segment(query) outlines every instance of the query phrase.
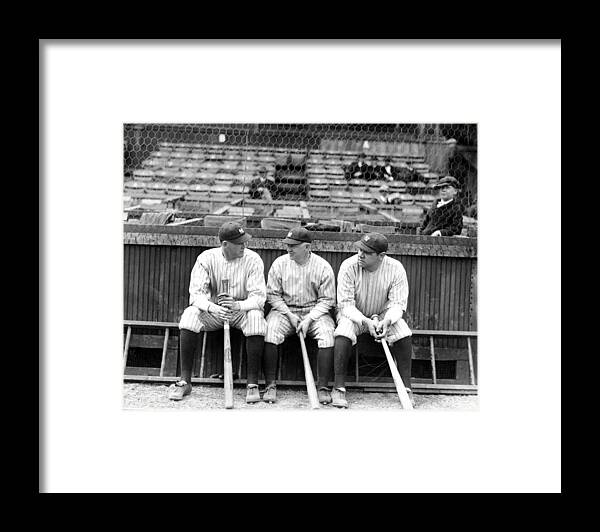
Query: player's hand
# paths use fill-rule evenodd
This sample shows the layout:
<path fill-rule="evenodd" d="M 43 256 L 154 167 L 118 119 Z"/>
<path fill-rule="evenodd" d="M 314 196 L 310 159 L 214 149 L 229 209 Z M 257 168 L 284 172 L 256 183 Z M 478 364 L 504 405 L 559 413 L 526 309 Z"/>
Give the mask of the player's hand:
<path fill-rule="evenodd" d="M 367 327 L 370 335 L 373 337 L 377 340 L 377 322 L 371 319 L 367 319 L 366 322 Z"/>
<path fill-rule="evenodd" d="M 224 321 L 231 319 L 233 314 L 230 309 L 223 306 L 212 303 L 210 306 L 208 312 L 212 315 Z"/>
<path fill-rule="evenodd" d="M 296 327 L 296 333 L 298 334 L 301 332 L 304 337 L 306 337 L 309 328 L 312 321 L 310 318 L 306 317 L 300 321 L 299 322 Z"/>
<path fill-rule="evenodd" d="M 389 319 L 386 318 L 379 322 L 377 329 L 377 334 L 376 338 L 380 341 L 382 339 L 386 338 L 388 330 L 390 323 Z"/>
<path fill-rule="evenodd" d="M 440 230 L 438 230 L 434 231 L 431 235 L 432 236 L 442 236 L 442 235 Z"/>
<path fill-rule="evenodd" d="M 298 316 L 292 313 L 291 313 L 287 315 L 287 316 L 294 330 L 297 330 L 297 328 L 301 320 L 300 319 Z"/>
<path fill-rule="evenodd" d="M 222 295 L 220 296 L 219 297 L 219 302 L 220 306 L 224 307 L 232 311 L 238 311 L 240 310 L 240 306 L 239 302 L 234 299 L 231 296 L 227 295 Z"/>

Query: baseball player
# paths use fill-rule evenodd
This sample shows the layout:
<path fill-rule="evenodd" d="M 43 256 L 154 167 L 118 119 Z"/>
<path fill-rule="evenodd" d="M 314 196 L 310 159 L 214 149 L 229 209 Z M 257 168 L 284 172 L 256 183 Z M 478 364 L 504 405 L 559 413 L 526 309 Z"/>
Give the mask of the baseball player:
<path fill-rule="evenodd" d="M 411 382 L 412 334 L 402 316 L 407 307 L 408 285 L 405 269 L 399 261 L 386 255 L 388 244 L 386 237 L 379 233 L 367 233 L 356 244 L 358 248 L 357 254 L 343 261 L 338 272 L 337 300 L 338 310 L 338 323 L 335 330 L 334 363 L 335 383 L 332 392 L 332 402 L 334 406 L 347 408 L 348 404 L 345 395 L 345 377 L 352 346 L 356 344 L 358 335 L 368 332 L 377 341 L 386 338 L 404 384 L 412 400 Z"/>
<path fill-rule="evenodd" d="M 299 331 L 316 339 L 318 344 L 318 398 L 321 403 L 331 403 L 331 396 L 328 385 L 333 373 L 333 352 L 335 323 L 329 312 L 335 304 L 335 277 L 332 267 L 328 262 L 311 251 L 312 234 L 304 228 L 298 227 L 292 229 L 283 241 L 286 245 L 288 253 L 277 258 L 273 263 L 269 271 L 267 283 L 267 300 L 272 308 L 266 318 L 267 326 L 263 362 L 266 388 L 263 400 L 269 402 L 276 402 L 276 375 L 278 360 L 278 346 L 282 344 L 286 337 Z"/>
<path fill-rule="evenodd" d="M 241 329 L 246 339 L 247 365 L 247 388 L 246 403 L 260 402 L 258 387 L 258 362 L 263 350 L 266 327 L 264 316 L 264 306 L 266 299 L 266 288 L 264 276 L 264 263 L 257 253 L 245 248 L 251 237 L 239 223 L 227 222 L 220 227 L 218 234 L 222 246 L 202 252 L 197 259 L 191 273 L 189 289 L 189 306 L 184 310 L 179 324 L 180 334 L 181 379 L 169 387 L 168 396 L 170 400 L 180 400 L 191 393 L 191 377 L 194 354 L 200 332 L 222 329 L 225 320 L 229 320 L 230 326 Z M 222 292 L 224 278 L 229 281 L 228 294 L 224 296 Z"/>

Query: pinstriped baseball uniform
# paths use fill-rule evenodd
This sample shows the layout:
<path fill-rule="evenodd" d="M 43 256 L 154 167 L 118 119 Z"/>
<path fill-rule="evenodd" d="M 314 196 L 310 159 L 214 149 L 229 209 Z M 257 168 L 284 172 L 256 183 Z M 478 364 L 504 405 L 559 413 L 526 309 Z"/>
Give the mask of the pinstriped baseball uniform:
<path fill-rule="evenodd" d="M 245 336 L 259 335 L 264 336 L 267 329 L 264 317 L 264 306 L 266 299 L 266 287 L 264 277 L 264 263 L 257 253 L 246 248 L 242 257 L 227 261 L 221 247 L 205 250 L 199 255 L 191 272 L 189 291 L 190 295 L 189 301 L 190 305 L 184 311 L 179 324 L 179 329 L 187 329 L 197 333 L 204 329 L 208 331 L 223 328 L 223 321 L 207 312 L 210 304 L 217 304 L 217 296 L 221 292 L 223 279 L 229 279 L 229 294 L 240 303 L 240 311 L 234 313 L 229 325 L 241 329 Z"/>
<path fill-rule="evenodd" d="M 302 319 L 308 315 L 313 320 L 306 334 L 317 339 L 319 348 L 333 347 L 335 324 L 328 311 L 335 305 L 335 277 L 332 267 L 326 260 L 311 252 L 306 264 L 300 265 L 293 261 L 288 254 L 278 257 L 273 263 L 269 271 L 267 285 L 267 300 L 273 308 L 267 317 L 267 332 L 264 340 L 279 346 L 287 337 L 295 332 L 290 322 L 285 314 L 289 311 L 297 315 Z"/>
<path fill-rule="evenodd" d="M 335 330 L 335 336 L 344 336 L 352 340 L 352 345 L 356 344 L 358 335 L 368 332 L 368 328 L 362 324 L 363 316 L 369 318 L 376 314 L 380 320 L 387 316 L 391 321 L 386 338 L 390 344 L 412 334 L 402 315 L 406 309 L 409 292 L 406 272 L 402 264 L 397 260 L 385 255 L 378 269 L 371 273 L 358 265 L 358 254 L 347 259 L 341 264 L 338 274 L 337 299 L 338 307 L 338 324 Z"/>

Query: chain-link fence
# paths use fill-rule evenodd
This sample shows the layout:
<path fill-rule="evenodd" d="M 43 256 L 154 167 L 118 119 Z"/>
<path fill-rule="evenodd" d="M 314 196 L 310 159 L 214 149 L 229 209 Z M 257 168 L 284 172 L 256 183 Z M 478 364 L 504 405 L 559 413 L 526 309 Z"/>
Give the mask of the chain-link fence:
<path fill-rule="evenodd" d="M 218 225 L 234 217 L 248 227 L 285 228 L 300 225 L 316 230 L 475 236 L 477 213 L 477 126 L 473 124 L 125 124 L 124 129 L 124 218 L 128 223 Z"/>

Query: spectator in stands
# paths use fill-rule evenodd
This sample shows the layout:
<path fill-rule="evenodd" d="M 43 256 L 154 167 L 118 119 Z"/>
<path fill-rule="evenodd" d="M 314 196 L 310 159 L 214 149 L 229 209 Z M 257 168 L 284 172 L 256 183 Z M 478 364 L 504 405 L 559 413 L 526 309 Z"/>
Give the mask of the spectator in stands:
<path fill-rule="evenodd" d="M 271 202 L 276 194 L 276 185 L 275 181 L 267 176 L 267 167 L 261 166 L 258 171 L 260 176 L 250 182 L 249 191 L 250 197 L 253 199 L 263 199 L 268 202 Z"/>
<path fill-rule="evenodd" d="M 349 165 L 346 172 L 345 176 L 347 180 L 354 179 L 363 179 L 370 180 L 377 179 L 377 174 L 374 167 L 366 163 L 366 157 L 364 153 L 360 153 L 357 161 Z"/>
<path fill-rule="evenodd" d="M 390 193 L 389 185 L 383 184 L 379 188 L 372 198 L 372 203 L 383 204 L 395 204 L 400 203 L 400 195 L 397 193 Z"/>
<path fill-rule="evenodd" d="M 434 186 L 439 190 L 440 198 L 434 202 L 426 214 L 424 219 L 420 227 L 417 231 L 418 234 L 434 236 L 452 236 L 461 234 L 463 226 L 463 208 L 456 199 L 456 195 L 460 189 L 457 179 L 451 176 L 445 176 Z"/>
<path fill-rule="evenodd" d="M 390 157 L 386 157 L 385 161 L 383 166 L 377 167 L 377 173 L 380 180 L 388 181 L 392 181 L 399 180 L 400 176 L 397 168 L 392 165 L 392 161 Z"/>

